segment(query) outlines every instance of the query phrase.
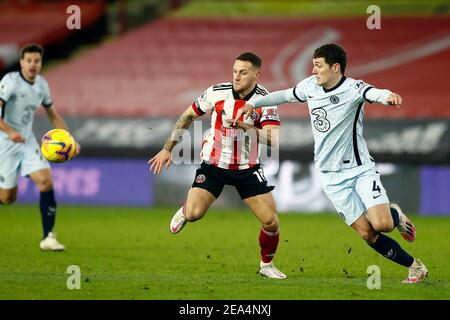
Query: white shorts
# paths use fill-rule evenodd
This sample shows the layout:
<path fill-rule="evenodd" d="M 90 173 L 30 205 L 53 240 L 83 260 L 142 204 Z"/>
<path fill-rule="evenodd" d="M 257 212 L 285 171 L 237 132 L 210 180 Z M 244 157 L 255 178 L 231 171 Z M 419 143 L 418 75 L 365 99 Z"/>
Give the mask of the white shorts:
<path fill-rule="evenodd" d="M 361 215 L 366 213 L 369 208 L 377 205 L 390 203 L 388 197 L 380 179 L 380 174 L 376 171 L 375 162 L 369 164 L 360 166 L 335 172 L 321 172 L 319 174 L 324 191 L 340 215 L 348 225 L 353 224 Z"/>
<path fill-rule="evenodd" d="M 2 134 L 0 136 L 0 188 L 5 189 L 12 189 L 18 185 L 19 174 L 26 176 L 42 169 L 49 169 L 51 164 L 42 156 L 39 145 L 36 140 L 33 134 L 27 136 L 24 143 L 15 143 L 9 139 L 6 135 Z"/>

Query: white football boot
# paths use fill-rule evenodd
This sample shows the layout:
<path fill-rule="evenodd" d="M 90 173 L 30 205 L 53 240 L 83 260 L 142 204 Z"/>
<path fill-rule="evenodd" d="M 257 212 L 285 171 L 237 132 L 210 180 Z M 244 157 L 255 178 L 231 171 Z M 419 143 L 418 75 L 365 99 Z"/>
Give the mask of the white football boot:
<path fill-rule="evenodd" d="M 416 236 L 416 230 L 414 224 L 406 216 L 398 205 L 394 203 L 390 203 L 389 206 L 392 208 L 396 209 L 399 215 L 399 223 L 397 227 L 401 235 L 406 241 L 411 242 L 415 240 Z"/>
<path fill-rule="evenodd" d="M 410 268 L 409 266 L 409 271 L 407 279 L 403 280 L 402 283 L 417 283 L 422 281 L 428 275 L 428 271 L 425 265 L 419 260 L 415 258 L 413 263 Z"/>
<path fill-rule="evenodd" d="M 172 234 L 176 234 L 176 233 L 180 232 L 185 225 L 187 221 L 183 213 L 183 209 L 181 207 L 172 218 L 170 224 L 169 229 Z"/>
<path fill-rule="evenodd" d="M 260 264 L 260 268 L 259 273 L 263 276 L 270 278 L 277 279 L 285 279 L 286 277 L 286 275 L 279 270 L 274 266 L 272 262 L 268 263 L 265 263 L 261 261 Z"/>
<path fill-rule="evenodd" d="M 49 232 L 49 233 L 45 239 L 41 240 L 40 245 L 40 249 L 43 251 L 63 251 L 65 250 L 65 246 L 58 242 L 56 238 L 56 234 L 52 233 L 54 232 Z"/>

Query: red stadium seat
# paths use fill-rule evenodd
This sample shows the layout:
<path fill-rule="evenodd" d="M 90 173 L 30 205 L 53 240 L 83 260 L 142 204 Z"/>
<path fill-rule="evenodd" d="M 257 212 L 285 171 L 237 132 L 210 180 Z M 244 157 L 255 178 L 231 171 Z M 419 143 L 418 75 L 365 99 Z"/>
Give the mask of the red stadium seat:
<path fill-rule="evenodd" d="M 52 86 L 54 99 L 63 113 L 81 116 L 136 116 L 140 117 L 177 116 L 199 95 L 210 85 L 231 80 L 234 60 L 242 51 L 253 51 L 263 58 L 262 76 L 260 83 L 272 91 L 293 86 L 301 79 L 310 74 L 312 49 L 324 42 L 338 42 L 347 49 L 349 57 L 348 76 L 362 79 L 380 88 L 388 88 L 401 94 L 404 98 L 404 106 L 398 110 L 387 112 L 383 106 L 367 105 L 364 114 L 370 118 L 425 118 L 450 117 L 450 94 L 445 80 L 450 66 L 450 26 L 448 17 L 433 18 L 395 18 L 383 17 L 382 30 L 367 30 L 365 18 L 335 19 L 238 19 L 205 19 L 201 20 L 169 18 L 145 25 L 80 57 L 47 72 L 46 75 Z M 306 106 L 293 105 L 281 108 L 281 117 L 306 117 L 308 112 Z"/>

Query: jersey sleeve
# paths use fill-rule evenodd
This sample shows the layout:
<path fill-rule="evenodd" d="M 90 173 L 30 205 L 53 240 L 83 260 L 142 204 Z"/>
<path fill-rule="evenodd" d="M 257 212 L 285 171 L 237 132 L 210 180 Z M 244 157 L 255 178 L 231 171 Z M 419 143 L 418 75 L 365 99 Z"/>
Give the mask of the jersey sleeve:
<path fill-rule="evenodd" d="M 8 74 L 4 76 L 0 82 L 0 101 L 1 99 L 5 105 L 6 103 L 13 95 L 14 86 L 11 78 L 9 74 Z"/>
<path fill-rule="evenodd" d="M 48 84 L 46 80 L 44 79 L 43 78 L 42 88 L 43 92 L 43 96 L 42 105 L 46 108 L 50 107 L 53 103 L 51 97 L 50 89 Z"/>
<path fill-rule="evenodd" d="M 307 93 L 306 95 L 307 90 L 307 86 L 310 80 L 309 78 L 306 78 L 296 85 L 293 89 L 293 94 L 296 99 L 300 102 L 304 102 L 303 103 L 307 101 Z"/>
<path fill-rule="evenodd" d="M 280 120 L 277 107 L 276 106 L 272 106 L 270 107 L 264 107 L 259 110 L 261 111 L 257 110 L 261 113 L 260 119 L 260 123 L 262 127 L 266 126 L 267 125 L 280 125 Z"/>
<path fill-rule="evenodd" d="M 356 82 L 354 88 L 356 92 L 357 100 L 361 102 L 367 101 L 367 102 L 371 103 L 375 102 L 369 99 L 368 99 L 366 95 L 368 91 L 372 88 L 374 88 L 373 86 L 361 80 L 356 80 Z"/>
<path fill-rule="evenodd" d="M 214 108 L 214 104 L 212 102 L 213 91 L 213 87 L 211 86 L 199 97 L 193 102 L 191 106 L 194 111 L 197 115 L 201 116 L 204 114 L 208 111 L 213 109 Z"/>

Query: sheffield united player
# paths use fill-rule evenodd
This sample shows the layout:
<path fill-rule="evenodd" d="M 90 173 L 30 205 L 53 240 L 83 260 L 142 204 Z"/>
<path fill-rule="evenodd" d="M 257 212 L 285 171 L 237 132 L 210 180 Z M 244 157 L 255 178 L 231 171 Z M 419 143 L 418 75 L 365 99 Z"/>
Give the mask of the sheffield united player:
<path fill-rule="evenodd" d="M 255 109 L 250 118 L 239 122 L 239 128 L 233 127 L 233 120 L 238 110 L 248 102 L 252 101 L 269 93 L 257 83 L 261 67 L 261 59 L 253 53 L 247 52 L 237 57 L 233 67 L 233 82 L 214 85 L 208 88 L 179 118 L 162 150 L 149 161 L 151 171 L 156 174 L 160 174 L 163 167 L 169 168 L 171 161 L 171 153 L 178 140 L 178 130 L 188 128 L 192 121 L 210 111 L 211 115 L 211 127 L 209 133 L 203 142 L 200 167 L 196 172 L 195 179 L 188 193 L 186 202 L 175 214 L 170 223 L 170 232 L 175 234 L 182 230 L 187 222 L 193 222 L 202 218 L 210 206 L 220 195 L 225 185 L 234 186 L 245 203 L 261 222 L 261 229 L 259 235 L 259 242 L 261 250 L 260 274 L 269 278 L 282 279 L 287 277 L 272 264 L 279 240 L 279 222 L 272 193 L 274 186 L 268 186 L 259 162 L 258 151 L 258 142 L 273 146 L 278 143 L 280 123 L 276 106 Z"/>

